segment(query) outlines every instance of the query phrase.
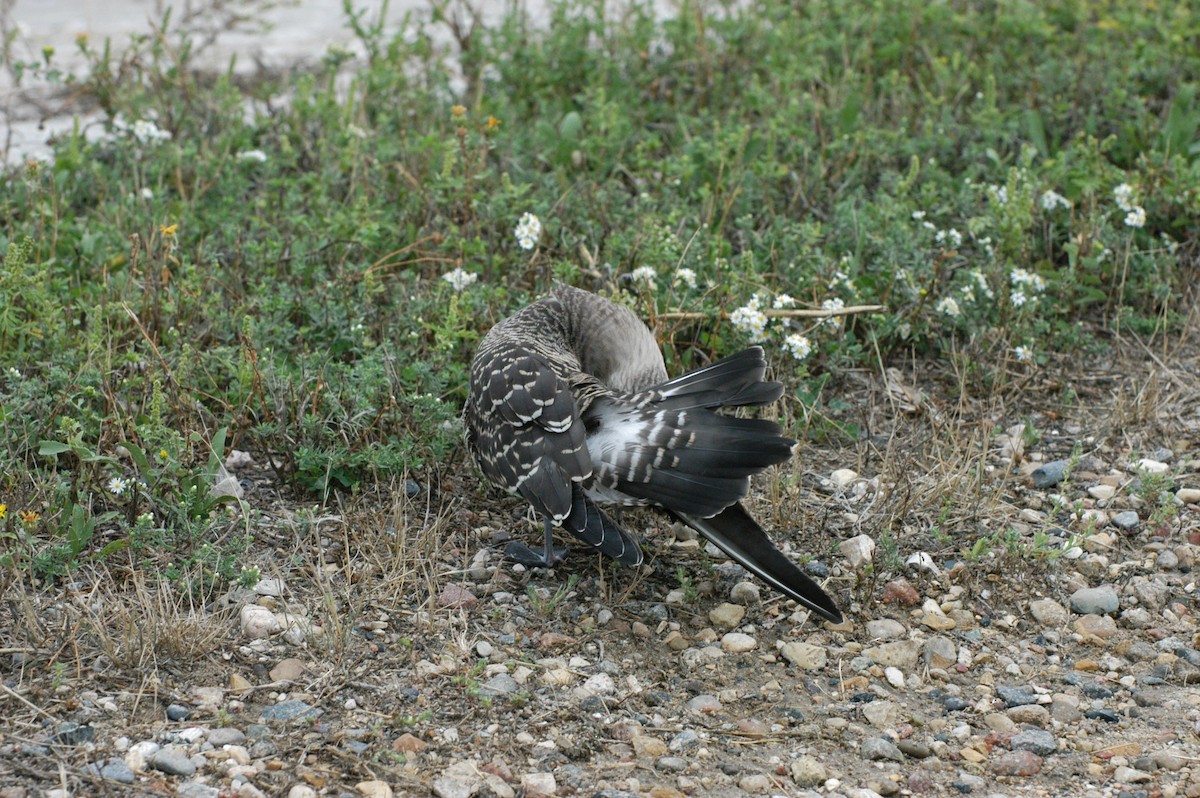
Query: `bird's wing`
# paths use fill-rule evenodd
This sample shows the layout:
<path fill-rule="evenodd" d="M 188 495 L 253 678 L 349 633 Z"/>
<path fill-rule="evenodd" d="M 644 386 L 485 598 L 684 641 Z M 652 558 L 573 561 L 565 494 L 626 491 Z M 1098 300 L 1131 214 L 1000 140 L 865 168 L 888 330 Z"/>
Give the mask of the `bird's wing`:
<path fill-rule="evenodd" d="M 806 575 L 771 542 L 762 528 L 748 513 L 740 503 L 734 503 L 715 516 L 707 518 L 679 513 L 671 514 L 691 527 L 751 572 L 780 592 L 833 623 L 841 623 L 842 615 L 834 602 L 819 585 Z"/>

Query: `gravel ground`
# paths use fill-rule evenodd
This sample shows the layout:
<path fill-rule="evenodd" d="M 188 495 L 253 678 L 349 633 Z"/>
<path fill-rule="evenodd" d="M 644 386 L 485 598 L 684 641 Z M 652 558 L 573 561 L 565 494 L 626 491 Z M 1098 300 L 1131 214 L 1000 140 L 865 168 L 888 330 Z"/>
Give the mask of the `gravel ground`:
<path fill-rule="evenodd" d="M 265 578 L 206 607 L 191 607 L 118 571 L 85 572 L 67 586 L 6 585 L 0 676 L 0 797 L 159 794 L 192 796 L 335 795 L 537 796 L 826 795 L 863 798 L 898 794 L 1200 796 L 1200 672 L 1193 571 L 1200 541 L 1200 470 L 1195 357 L 1171 366 L 1176 382 L 1130 424 L 1125 388 L 1151 379 L 1126 363 L 1109 371 L 1113 388 L 1067 412 L 1011 414 L 1041 428 L 1041 437 L 1000 419 L 985 446 L 972 445 L 975 422 L 946 420 L 936 381 L 916 386 L 925 410 L 891 417 L 884 384 L 863 394 L 878 416 L 891 418 L 890 447 L 807 447 L 794 468 L 767 480 L 753 505 L 786 550 L 815 555 L 805 564 L 848 612 L 843 625 L 818 623 L 677 528 L 648 513 L 626 519 L 646 532 L 651 562 L 642 573 L 612 569 L 577 552 L 555 572 L 526 572 L 495 552 L 509 533 L 537 535 L 517 503 L 484 490 L 466 463 L 379 497 L 359 496 L 322 515 L 279 496 L 252 454 L 229 461 L 257 512 L 254 557 Z M 1032 383 L 1024 394 L 1032 406 L 1047 402 Z M 1044 384 L 1083 383 L 1062 372 Z"/>

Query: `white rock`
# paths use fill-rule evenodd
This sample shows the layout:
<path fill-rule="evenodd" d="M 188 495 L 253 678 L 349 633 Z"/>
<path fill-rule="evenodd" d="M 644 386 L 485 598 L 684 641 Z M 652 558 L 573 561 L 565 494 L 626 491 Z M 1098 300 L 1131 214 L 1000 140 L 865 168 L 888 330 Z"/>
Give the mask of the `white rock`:
<path fill-rule="evenodd" d="M 279 597 L 283 595 L 285 591 L 285 585 L 284 580 L 277 578 L 266 578 L 260 580 L 254 587 L 254 591 L 257 595 Z"/>
<path fill-rule="evenodd" d="M 730 593 L 731 601 L 735 603 L 748 606 L 758 604 L 760 600 L 760 588 L 754 583 L 746 581 L 742 581 L 734 585 Z"/>
<path fill-rule="evenodd" d="M 807 670 L 819 670 L 825 666 L 827 661 L 827 650 L 823 647 L 800 641 L 791 641 L 784 643 L 779 643 L 779 649 L 781 654 L 787 661 L 800 668 Z"/>
<path fill-rule="evenodd" d="M 731 653 L 742 653 L 750 651 L 756 648 L 758 644 L 755 638 L 747 634 L 735 632 L 731 632 L 724 635 L 721 640 L 721 649 L 726 652 Z"/>
<path fill-rule="evenodd" d="M 615 693 L 616 687 L 613 677 L 606 673 L 598 673 L 589 677 L 584 683 L 583 688 L 597 695 L 607 695 Z"/>
<path fill-rule="evenodd" d="M 840 552 L 847 560 L 853 568 L 857 569 L 871 562 L 875 546 L 874 541 L 867 535 L 863 534 L 841 542 L 838 547 Z"/>
<path fill-rule="evenodd" d="M 897 689 L 903 689 L 905 685 L 905 678 L 904 674 L 900 669 L 893 666 L 885 667 L 885 677 L 891 686 Z"/>
<path fill-rule="evenodd" d="M 269 610 L 264 607 L 254 604 L 250 604 L 243 607 L 240 614 L 240 624 L 243 635 L 252 639 L 264 639 L 281 630 L 281 625 L 275 615 Z"/>
<path fill-rule="evenodd" d="M 392 798 L 393 794 L 392 788 L 387 782 L 380 780 L 370 780 L 356 784 L 355 788 L 361 794 L 367 798 Z"/>
<path fill-rule="evenodd" d="M 935 576 L 939 574 L 940 570 L 936 565 L 932 557 L 929 553 L 922 551 L 914 553 L 907 558 L 905 562 L 906 566 L 918 571 L 930 573 Z"/>
<path fill-rule="evenodd" d="M 291 788 L 287 794 L 287 798 L 317 798 L 317 791 L 313 788 L 305 784 L 296 784 Z"/>
<path fill-rule="evenodd" d="M 228 472 L 222 465 L 214 476 L 214 481 L 208 492 L 211 498 L 232 497 L 239 500 L 243 498 L 245 492 L 239 481 Z"/>
<path fill-rule="evenodd" d="M 894 727 L 900 719 L 900 706 L 894 702 L 883 700 L 875 700 L 864 705 L 862 709 L 864 716 L 873 727 L 884 729 Z"/>
<path fill-rule="evenodd" d="M 149 758 L 160 749 L 160 745 L 152 741 L 143 741 L 135 744 L 129 748 L 124 757 L 126 765 L 136 774 L 143 774 L 147 771 Z"/>
<path fill-rule="evenodd" d="M 556 781 L 552 773 L 546 772 L 534 772 L 521 775 L 521 784 L 527 794 L 532 794 L 549 796 L 553 796 L 556 792 L 557 788 Z"/>
<path fill-rule="evenodd" d="M 835 484 L 841 487 L 844 487 L 858 478 L 858 474 L 854 470 L 843 468 L 833 471 L 830 475 L 830 480 Z"/>
<path fill-rule="evenodd" d="M 1182 503 L 1187 504 L 1200 504 L 1200 489 L 1196 488 L 1190 488 L 1186 487 L 1178 490 L 1175 497 Z"/>
<path fill-rule="evenodd" d="M 1166 473 L 1171 468 L 1168 464 L 1148 458 L 1144 458 L 1134 462 L 1135 468 L 1149 474 L 1159 474 Z"/>
<path fill-rule="evenodd" d="M 1113 486 L 1105 484 L 1099 484 L 1091 486 L 1087 490 L 1088 494 L 1097 500 L 1106 501 L 1112 498 L 1115 494 L 1116 490 Z"/>

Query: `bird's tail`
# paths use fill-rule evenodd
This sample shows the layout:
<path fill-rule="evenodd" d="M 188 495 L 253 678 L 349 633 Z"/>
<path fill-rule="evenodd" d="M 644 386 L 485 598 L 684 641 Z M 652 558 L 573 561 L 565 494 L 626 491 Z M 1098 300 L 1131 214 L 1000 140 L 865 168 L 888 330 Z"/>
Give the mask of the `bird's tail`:
<path fill-rule="evenodd" d="M 780 592 L 833 623 L 841 623 L 842 615 L 834 602 L 820 587 L 774 546 L 758 523 L 749 515 L 740 503 L 735 503 L 710 519 L 676 512 L 675 516 L 694 529 L 744 567 Z"/>
<path fill-rule="evenodd" d="M 573 486 L 573 505 L 571 513 L 563 522 L 563 527 L 577 538 L 591 545 L 599 551 L 626 566 L 634 567 L 643 563 L 643 554 L 639 543 L 592 501 L 586 497 L 580 485 L 577 481 Z"/>
<path fill-rule="evenodd" d="M 658 505 L 672 511 L 702 517 L 712 517 L 747 495 L 751 476 L 790 458 L 795 441 L 784 436 L 780 425 L 768 420 L 740 418 L 718 412 L 721 408 L 763 404 L 777 400 L 784 390 L 778 382 L 763 382 L 766 364 L 761 347 L 753 347 L 716 363 L 632 395 L 610 397 L 593 403 L 584 419 L 589 428 L 588 447 L 595 470 L 594 490 Z"/>

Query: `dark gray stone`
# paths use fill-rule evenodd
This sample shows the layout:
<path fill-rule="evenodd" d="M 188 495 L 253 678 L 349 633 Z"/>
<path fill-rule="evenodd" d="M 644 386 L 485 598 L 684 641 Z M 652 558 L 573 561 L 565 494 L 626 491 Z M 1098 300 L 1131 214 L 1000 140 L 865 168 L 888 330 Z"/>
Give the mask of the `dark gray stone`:
<path fill-rule="evenodd" d="M 1056 753 L 1058 749 L 1057 738 L 1051 732 L 1041 729 L 1030 729 L 1019 732 L 1011 738 L 1011 747 L 1015 750 L 1025 750 L 1041 756 L 1046 756 Z"/>
<path fill-rule="evenodd" d="M 1051 487 L 1058 484 L 1064 479 L 1070 462 L 1066 460 L 1056 460 L 1044 464 L 1031 473 L 1031 479 L 1034 487 L 1040 489 Z"/>
<path fill-rule="evenodd" d="M 269 721 L 290 720 L 298 718 L 308 719 L 319 717 L 323 714 L 323 710 L 312 706 L 301 700 L 289 700 L 265 708 L 260 715 L 261 719 Z"/>

